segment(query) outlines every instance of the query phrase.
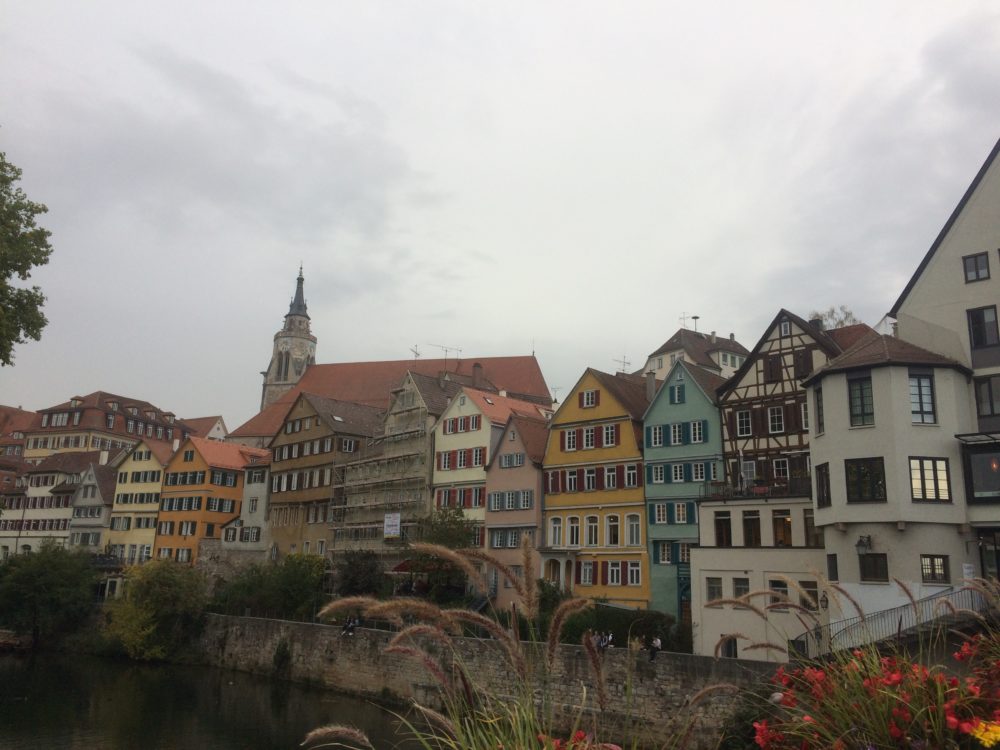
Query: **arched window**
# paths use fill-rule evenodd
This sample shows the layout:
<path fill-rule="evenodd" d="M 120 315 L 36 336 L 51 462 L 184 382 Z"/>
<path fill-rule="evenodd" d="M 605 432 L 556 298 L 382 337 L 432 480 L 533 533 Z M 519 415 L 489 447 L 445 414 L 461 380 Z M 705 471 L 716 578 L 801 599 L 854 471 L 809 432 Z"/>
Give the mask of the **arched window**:
<path fill-rule="evenodd" d="M 598 528 L 599 520 L 597 516 L 586 516 L 586 535 L 585 542 L 586 546 L 598 546 Z"/>
<path fill-rule="evenodd" d="M 606 546 L 620 546 L 620 534 L 619 515 L 610 515 L 606 517 Z"/>
<path fill-rule="evenodd" d="M 637 514 L 630 514 L 626 516 L 626 522 L 627 544 L 630 546 L 641 546 L 641 535 L 640 516 Z"/>
<path fill-rule="evenodd" d="M 578 517 L 570 517 L 568 520 L 568 546 L 575 547 L 580 547 L 580 522 Z"/>
<path fill-rule="evenodd" d="M 562 518 L 556 517 L 551 519 L 550 524 L 550 529 L 549 540 L 550 546 L 557 547 L 562 546 Z"/>

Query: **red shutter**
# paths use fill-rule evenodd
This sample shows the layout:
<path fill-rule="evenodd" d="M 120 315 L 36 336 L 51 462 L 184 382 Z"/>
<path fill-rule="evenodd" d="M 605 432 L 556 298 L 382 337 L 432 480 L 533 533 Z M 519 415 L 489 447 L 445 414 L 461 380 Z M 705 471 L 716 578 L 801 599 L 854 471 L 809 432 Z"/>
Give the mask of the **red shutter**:
<path fill-rule="evenodd" d="M 577 472 L 577 485 L 578 491 L 583 491 L 584 487 L 584 469 L 581 468 L 576 470 Z"/>
<path fill-rule="evenodd" d="M 614 426 L 614 445 L 620 445 L 620 425 L 616 423 Z"/>
<path fill-rule="evenodd" d="M 637 466 L 637 486 L 642 487 L 644 483 L 644 474 L 645 470 L 643 464 L 639 463 Z"/>
<path fill-rule="evenodd" d="M 616 469 L 616 477 L 617 481 L 616 483 L 618 488 L 623 488 L 625 484 L 624 480 L 625 474 L 625 470 L 624 465 L 619 465 L 615 467 Z"/>
<path fill-rule="evenodd" d="M 442 466 L 442 453 L 438 451 L 436 458 L 436 468 L 440 470 Z"/>
<path fill-rule="evenodd" d="M 464 489 L 460 490 L 462 498 L 462 508 L 471 508 L 471 489 Z"/>
<path fill-rule="evenodd" d="M 576 442 L 577 450 L 583 450 L 583 428 L 578 428 L 576 431 Z"/>
<path fill-rule="evenodd" d="M 582 391 L 578 393 L 578 404 L 579 408 L 583 408 L 584 406 L 584 394 Z"/>
<path fill-rule="evenodd" d="M 732 440 L 736 438 L 736 420 L 734 411 L 731 410 L 726 413 L 726 422 L 728 434 L 728 438 Z"/>
<path fill-rule="evenodd" d="M 458 451 L 451 451 L 450 465 L 452 470 L 456 469 L 458 465 L 457 457 Z"/>
<path fill-rule="evenodd" d="M 473 453 L 472 449 L 466 449 L 465 454 L 466 452 L 466 466 L 471 467 L 472 465 L 472 453 Z"/>
<path fill-rule="evenodd" d="M 603 585 L 606 585 L 608 580 L 608 570 L 609 564 L 606 560 L 601 563 L 600 583 Z"/>
<path fill-rule="evenodd" d="M 600 404 L 600 390 L 598 389 L 599 390 L 595 390 L 595 394 L 594 399 L 595 406 L 599 406 Z"/>
<path fill-rule="evenodd" d="M 566 446 L 565 433 L 564 429 L 559 431 L 560 443 L 560 450 L 565 451 Z"/>
<path fill-rule="evenodd" d="M 595 430 L 595 448 L 599 448 L 603 447 L 603 432 L 604 430 L 603 425 L 599 425 L 594 428 Z"/>
<path fill-rule="evenodd" d="M 618 562 L 619 569 L 620 585 L 627 585 L 627 563 L 623 561 Z"/>
<path fill-rule="evenodd" d="M 458 505 L 457 490 L 452 489 L 448 491 L 449 493 L 449 501 L 450 499 L 449 505 L 459 507 Z"/>
<path fill-rule="evenodd" d="M 560 485 L 561 491 L 567 491 L 568 486 L 566 478 L 566 472 L 561 470 L 560 475 Z"/>
<path fill-rule="evenodd" d="M 582 573 L 582 562 L 577 560 L 575 567 L 575 583 L 581 583 Z"/>
<path fill-rule="evenodd" d="M 604 468 L 599 466 L 596 470 L 596 490 L 604 490 Z"/>
<path fill-rule="evenodd" d="M 465 431 L 471 431 L 471 417 L 467 416 L 463 418 L 465 425 Z"/>

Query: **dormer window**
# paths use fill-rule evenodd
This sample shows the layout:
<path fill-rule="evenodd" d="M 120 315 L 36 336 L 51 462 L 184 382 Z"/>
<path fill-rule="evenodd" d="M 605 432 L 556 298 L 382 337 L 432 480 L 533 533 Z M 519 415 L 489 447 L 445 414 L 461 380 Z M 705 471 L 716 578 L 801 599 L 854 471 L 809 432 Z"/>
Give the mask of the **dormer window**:
<path fill-rule="evenodd" d="M 75 398 L 70 400 L 70 406 L 74 408 L 78 407 L 80 405 L 81 401 Z"/>
<path fill-rule="evenodd" d="M 138 413 L 138 409 L 135 407 L 129 407 L 128 411 L 131 415 L 136 416 Z"/>
<path fill-rule="evenodd" d="M 791 335 L 791 325 L 789 321 L 781 321 L 780 326 L 780 336 L 786 337 Z"/>
<path fill-rule="evenodd" d="M 107 403 L 109 407 L 112 411 L 117 411 L 119 407 L 119 403 L 115 401 L 111 401 Z"/>

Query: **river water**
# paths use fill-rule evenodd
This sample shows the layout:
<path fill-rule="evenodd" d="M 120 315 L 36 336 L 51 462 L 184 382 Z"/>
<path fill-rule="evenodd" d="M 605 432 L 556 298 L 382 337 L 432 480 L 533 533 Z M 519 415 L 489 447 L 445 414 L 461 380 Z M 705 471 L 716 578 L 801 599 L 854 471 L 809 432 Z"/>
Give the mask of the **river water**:
<path fill-rule="evenodd" d="M 396 722 L 387 710 L 364 701 L 267 678 L 206 667 L 143 664 L 81 656 L 46 654 L 33 657 L 0 655 L 0 750 L 50 750 L 54 749 L 107 750 L 290 750 L 298 747 L 308 730 L 327 724 L 350 724 L 368 733 L 375 748 L 413 750 L 417 745 L 402 743 Z"/>

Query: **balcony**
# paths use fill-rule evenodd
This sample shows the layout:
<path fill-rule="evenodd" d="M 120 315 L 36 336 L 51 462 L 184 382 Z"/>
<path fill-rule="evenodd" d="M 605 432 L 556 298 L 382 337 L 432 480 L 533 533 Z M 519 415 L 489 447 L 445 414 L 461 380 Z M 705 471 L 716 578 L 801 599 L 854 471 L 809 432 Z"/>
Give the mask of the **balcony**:
<path fill-rule="evenodd" d="M 769 481 L 758 480 L 746 485 L 735 485 L 725 482 L 706 482 L 701 486 L 700 497 L 705 500 L 751 499 L 766 498 L 812 497 L 812 486 L 810 477 L 803 477 Z"/>

